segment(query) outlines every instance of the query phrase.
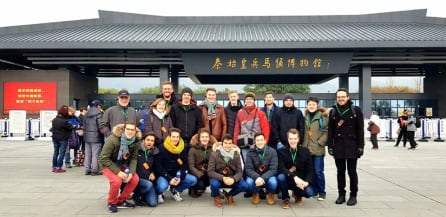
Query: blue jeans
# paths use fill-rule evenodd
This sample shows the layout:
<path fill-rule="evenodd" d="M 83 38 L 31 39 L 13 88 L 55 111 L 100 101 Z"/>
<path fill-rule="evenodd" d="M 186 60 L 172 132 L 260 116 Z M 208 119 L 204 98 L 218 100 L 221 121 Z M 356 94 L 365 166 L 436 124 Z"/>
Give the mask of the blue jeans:
<path fill-rule="evenodd" d="M 136 189 L 135 190 L 136 197 L 142 196 L 144 200 L 150 207 L 154 207 L 157 206 L 157 195 L 155 189 L 155 187 L 152 181 L 145 179 L 140 179 Z"/>
<path fill-rule="evenodd" d="M 276 176 L 272 176 L 267 180 L 266 181 L 265 185 L 264 185 L 269 193 L 276 193 L 278 184 L 278 181 Z M 250 177 L 248 177 L 246 178 L 246 182 L 248 185 L 250 190 L 253 194 L 258 193 L 258 188 L 260 188 L 264 186 L 258 187 L 256 187 L 255 184 L 255 180 Z"/>
<path fill-rule="evenodd" d="M 326 195 L 325 188 L 325 184 L 324 165 L 324 156 L 312 156 L 313 160 L 314 169 L 315 175 L 314 174 L 313 184 L 312 184 L 315 194 L 324 195 Z"/>
<path fill-rule="evenodd" d="M 282 199 L 288 199 L 290 198 L 288 190 L 292 190 L 297 197 L 304 197 L 308 198 L 314 195 L 314 191 L 311 185 L 308 186 L 303 190 L 297 187 L 295 183 L 293 178 L 289 177 L 287 177 L 282 173 L 277 176 L 279 187 L 282 193 Z"/>
<path fill-rule="evenodd" d="M 217 179 L 213 178 L 211 178 L 210 181 L 211 197 L 215 197 L 219 195 L 219 189 L 222 188 L 231 188 L 231 190 L 227 193 L 230 195 L 234 196 L 242 192 L 246 192 L 247 191 L 249 187 L 247 183 L 242 179 L 237 182 L 235 182 L 232 186 L 228 186 L 226 185 L 221 181 Z"/>
<path fill-rule="evenodd" d="M 197 183 L 197 179 L 195 176 L 188 174 L 187 173 L 184 180 L 181 180 L 180 184 L 177 186 L 175 186 L 175 190 L 180 193 L 186 189 L 191 187 L 195 185 Z M 168 189 L 169 185 L 169 181 L 167 180 L 163 177 L 159 177 L 157 180 L 156 187 L 156 192 L 159 196 L 161 194 Z"/>
<path fill-rule="evenodd" d="M 63 164 L 63 160 L 65 155 L 67 145 L 67 141 L 60 141 L 52 139 L 54 149 L 52 163 L 52 167 L 62 168 Z"/>

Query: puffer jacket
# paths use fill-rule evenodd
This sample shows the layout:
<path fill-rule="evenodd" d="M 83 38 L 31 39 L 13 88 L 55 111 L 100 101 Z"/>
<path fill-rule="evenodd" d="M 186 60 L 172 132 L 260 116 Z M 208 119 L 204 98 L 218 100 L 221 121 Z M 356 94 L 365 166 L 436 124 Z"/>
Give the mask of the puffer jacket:
<path fill-rule="evenodd" d="M 102 112 L 101 112 L 95 107 L 91 107 L 88 111 L 83 121 L 83 125 L 84 141 L 88 143 L 102 143 L 103 141 L 103 136 L 100 132 L 101 123 L 102 117 Z"/>
<path fill-rule="evenodd" d="M 197 134 L 192 137 L 190 144 L 190 148 L 188 154 L 188 162 L 189 172 L 198 178 L 202 178 L 206 171 L 209 160 L 209 158 L 212 152 L 212 144 L 216 143 L 218 141 L 211 134 L 209 144 L 205 145 L 207 146 L 201 145 L 199 143 L 199 135 Z M 206 164 L 206 168 L 202 168 L 204 164 L 205 166 Z M 206 170 L 201 170 L 204 169 Z"/>
<path fill-rule="evenodd" d="M 206 106 L 207 105 L 201 104 L 199 107 L 201 111 L 202 115 L 203 127 L 208 129 L 211 133 L 217 140 L 221 140 L 221 138 L 227 131 L 227 121 L 224 107 L 220 104 L 216 104 L 214 109 L 216 116 L 216 117 L 211 120 L 208 120 L 208 110 Z"/>
<path fill-rule="evenodd" d="M 310 122 L 310 114 L 308 110 L 305 111 L 305 131 L 302 146 L 308 148 L 312 156 L 321 156 L 325 155 L 325 147 L 327 143 L 327 137 L 328 121 L 329 121 L 328 117 L 330 109 L 323 108 L 319 108 L 315 113 L 313 118 Z M 322 121 L 319 120 L 322 119 Z"/>
<path fill-rule="evenodd" d="M 123 165 L 129 167 L 130 173 L 135 175 L 137 163 L 137 156 L 139 148 L 139 144 L 142 137 L 142 134 L 138 127 L 136 130 L 136 138 L 134 142 L 130 144 L 128 148 L 130 153 L 130 158 L 126 160 L 122 159 L 121 164 L 122 165 L 118 165 L 118 156 L 121 143 L 121 136 L 124 132 L 125 124 L 119 124 L 113 127 L 113 134 L 107 138 L 98 159 L 99 165 L 101 169 L 106 167 L 113 171 L 117 175 L 121 169 Z"/>
<path fill-rule="evenodd" d="M 236 150 L 234 154 L 234 158 L 228 161 L 228 163 L 225 162 L 220 152 L 217 148 L 223 145 L 219 142 L 213 145 L 213 151 L 209 159 L 208 170 L 207 170 L 209 178 L 214 178 L 220 181 L 223 181 L 223 177 L 232 177 L 236 182 L 240 181 L 243 177 L 243 167 L 241 158 L 240 153 L 240 149 L 235 145 L 232 147 Z M 222 171 L 228 166 L 227 174 L 223 176 Z"/>

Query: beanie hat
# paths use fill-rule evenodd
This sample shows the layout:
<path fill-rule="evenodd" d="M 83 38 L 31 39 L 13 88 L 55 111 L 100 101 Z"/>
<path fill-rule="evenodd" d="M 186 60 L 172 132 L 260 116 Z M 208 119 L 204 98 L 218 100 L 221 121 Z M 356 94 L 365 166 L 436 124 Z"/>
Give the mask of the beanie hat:
<path fill-rule="evenodd" d="M 193 93 L 192 89 L 188 88 L 190 87 L 186 87 L 182 89 L 181 95 L 183 95 L 185 93 L 189 93 L 191 96 L 192 98 Z"/>
<path fill-rule="evenodd" d="M 255 94 L 252 92 L 247 92 L 244 98 L 245 99 L 249 97 L 253 98 L 255 101 Z"/>
<path fill-rule="evenodd" d="M 290 93 L 288 93 L 284 95 L 283 101 L 285 101 L 289 99 L 293 100 L 294 102 L 294 98 L 292 94 Z"/>

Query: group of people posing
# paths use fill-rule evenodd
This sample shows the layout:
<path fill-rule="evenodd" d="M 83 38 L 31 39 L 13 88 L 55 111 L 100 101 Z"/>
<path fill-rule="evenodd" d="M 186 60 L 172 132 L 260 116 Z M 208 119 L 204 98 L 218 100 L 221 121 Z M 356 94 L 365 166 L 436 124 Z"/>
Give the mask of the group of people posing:
<path fill-rule="evenodd" d="M 251 91 L 245 94 L 243 104 L 239 98 L 238 91 L 232 90 L 228 92 L 229 103 L 225 107 L 216 102 L 217 92 L 215 88 L 206 88 L 206 100 L 199 105 L 192 99 L 193 93 L 191 89 L 186 87 L 181 92 L 181 98 L 176 98 L 172 83 L 164 82 L 160 94 L 145 111 L 138 112 L 127 105 L 131 95 L 124 89 L 118 93 L 118 105 L 108 108 L 103 114 L 94 132 L 105 135 L 105 143 L 97 160 L 100 170 L 110 183 L 107 205 L 109 212 L 117 212 L 119 207 L 126 208 L 136 205 L 127 201 L 133 191 L 132 198 L 137 205 L 156 206 L 160 203 L 164 203 L 166 191 L 170 191 L 171 197 L 176 201 L 183 201 L 181 193 L 187 189 L 190 196 L 194 198 L 202 195 L 209 185 L 215 207 L 222 207 L 224 201 L 229 205 L 235 205 L 234 196 L 244 191 L 246 197 L 251 197 L 252 204 L 259 204 L 263 197 L 270 206 L 276 203 L 276 194 L 282 199 L 281 208 L 290 208 L 290 189 L 295 204 L 300 204 L 303 197 L 316 197 L 320 202 L 326 199 L 324 167 L 324 158 L 327 146 L 328 153 L 334 157 L 337 169 L 338 197 L 335 202 L 339 204 L 355 205 L 358 190 L 357 159 L 362 156 L 364 148 L 364 119 L 360 108 L 353 105 L 347 89 L 341 87 L 336 93 L 336 104 L 332 109 L 320 108 L 318 98 L 308 97 L 305 114 L 295 107 L 293 94 L 286 94 L 283 99 L 283 107 L 279 107 L 274 104 L 274 93 L 265 92 L 265 105 L 262 109 L 255 105 L 256 96 Z M 346 169 L 350 179 L 350 197 L 346 201 Z M 92 169 L 86 166 L 86 174 Z M 53 136 L 53 141 L 61 139 Z"/>

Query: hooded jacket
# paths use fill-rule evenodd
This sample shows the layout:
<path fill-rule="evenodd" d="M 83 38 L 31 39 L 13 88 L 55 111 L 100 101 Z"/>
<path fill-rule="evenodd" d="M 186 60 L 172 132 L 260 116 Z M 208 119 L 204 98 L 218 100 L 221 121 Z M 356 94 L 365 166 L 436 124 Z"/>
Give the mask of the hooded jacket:
<path fill-rule="evenodd" d="M 236 150 L 234 153 L 234 158 L 230 160 L 226 163 L 223 158 L 220 152 L 217 148 L 223 144 L 219 142 L 213 145 L 213 151 L 209 159 L 208 170 L 207 170 L 209 178 L 214 178 L 220 181 L 223 181 L 223 177 L 232 177 L 236 182 L 240 181 L 243 177 L 243 171 L 242 162 L 240 154 L 240 149 L 235 145 L 232 147 Z M 222 171 L 227 167 L 229 172 L 225 175 L 222 174 Z"/>
<path fill-rule="evenodd" d="M 121 165 L 118 165 L 118 156 L 121 143 L 121 137 L 124 132 L 125 124 L 119 124 L 113 127 L 113 134 L 107 138 L 98 159 L 99 167 L 100 165 L 101 170 L 106 167 L 113 171 L 117 175 L 121 169 L 123 165 L 129 167 L 130 173 L 133 174 L 136 172 L 137 160 L 137 156 L 139 148 L 139 144 L 142 137 L 142 134 L 138 127 L 136 128 L 135 141 L 131 144 L 130 144 L 128 148 L 130 153 L 130 158 L 127 160 L 122 159 Z"/>
<path fill-rule="evenodd" d="M 202 170 L 202 166 L 206 164 L 206 171 L 209 160 L 209 158 L 212 152 L 212 144 L 216 143 L 217 141 L 214 136 L 212 136 L 211 134 L 209 143 L 205 146 L 200 145 L 199 142 L 199 135 L 197 134 L 192 137 L 190 144 L 190 148 L 188 154 L 188 160 L 189 172 L 195 176 L 199 179 L 203 177 L 205 175 L 205 171 Z"/>
<path fill-rule="evenodd" d="M 83 121 L 84 141 L 88 143 L 102 143 L 103 141 L 103 135 L 100 133 L 101 129 L 102 112 L 100 112 L 98 108 L 94 107 L 90 107 Z"/>
<path fill-rule="evenodd" d="M 311 121 L 310 120 L 310 113 L 307 109 L 305 112 L 305 131 L 302 146 L 308 148 L 312 156 L 321 156 L 325 155 L 325 147 L 327 143 L 328 117 L 330 109 L 323 108 L 319 108 L 315 113 Z"/>

